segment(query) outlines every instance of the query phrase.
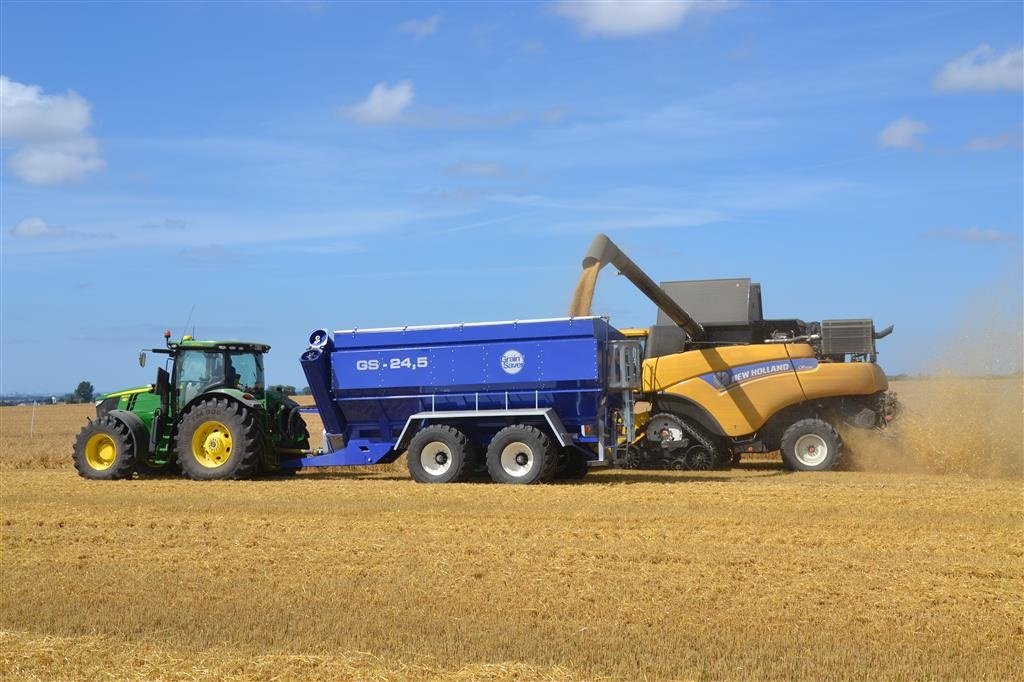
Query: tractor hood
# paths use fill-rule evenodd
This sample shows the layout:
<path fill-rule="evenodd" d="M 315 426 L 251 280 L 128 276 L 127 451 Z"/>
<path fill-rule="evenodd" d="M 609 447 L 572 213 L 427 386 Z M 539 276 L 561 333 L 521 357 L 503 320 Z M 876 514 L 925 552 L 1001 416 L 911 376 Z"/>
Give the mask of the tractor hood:
<path fill-rule="evenodd" d="M 142 393 L 148 393 L 154 391 L 154 386 L 150 384 L 144 386 L 133 388 L 123 389 L 98 395 L 93 399 L 96 401 L 102 401 L 111 398 L 119 398 Z"/>

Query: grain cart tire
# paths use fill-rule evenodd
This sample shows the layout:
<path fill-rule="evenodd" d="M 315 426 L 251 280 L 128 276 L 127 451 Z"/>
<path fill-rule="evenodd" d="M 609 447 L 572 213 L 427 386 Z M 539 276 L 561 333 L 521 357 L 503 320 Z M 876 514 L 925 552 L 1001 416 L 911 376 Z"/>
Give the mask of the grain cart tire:
<path fill-rule="evenodd" d="M 122 422 L 108 415 L 106 415 L 86 424 L 77 436 L 73 452 L 74 466 L 83 478 L 102 480 L 113 480 L 127 478 L 133 474 L 135 467 L 135 447 L 129 428 Z"/>
<path fill-rule="evenodd" d="M 842 452 L 842 441 L 835 429 L 826 421 L 814 417 L 795 422 L 784 431 L 781 441 L 781 451 L 784 463 L 788 469 L 796 471 L 824 471 L 834 469 L 839 462 Z"/>
<path fill-rule="evenodd" d="M 418 432 L 411 441 L 407 451 L 407 463 L 411 477 L 419 483 L 450 483 L 465 480 L 471 472 L 472 460 L 471 444 L 465 434 L 456 428 L 445 425 L 431 425 Z"/>
<path fill-rule="evenodd" d="M 191 406 L 182 417 L 177 430 L 177 462 L 185 476 L 194 480 L 246 479 L 255 476 L 258 472 L 264 448 L 264 439 L 255 412 L 238 402 L 222 397 L 210 397 Z"/>
<path fill-rule="evenodd" d="M 586 476 L 589 470 L 588 459 L 584 453 L 574 447 L 564 448 L 562 455 L 564 460 L 559 463 L 558 471 L 556 473 L 556 478 L 564 480 L 581 480 Z"/>
<path fill-rule="evenodd" d="M 532 484 L 547 482 L 553 478 L 558 463 L 559 453 L 545 433 L 539 429 L 528 425 L 518 424 L 503 428 L 494 437 L 487 448 L 487 465 L 492 480 L 499 483 Z"/>

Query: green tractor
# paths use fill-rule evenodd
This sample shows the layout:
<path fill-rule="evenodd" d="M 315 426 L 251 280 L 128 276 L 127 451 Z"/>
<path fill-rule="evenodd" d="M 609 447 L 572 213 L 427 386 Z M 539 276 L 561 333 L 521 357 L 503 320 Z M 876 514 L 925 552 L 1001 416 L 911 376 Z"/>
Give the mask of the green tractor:
<path fill-rule="evenodd" d="M 193 480 L 245 479 L 262 474 L 287 474 L 295 470 L 279 467 L 279 459 L 296 459 L 309 450 L 309 435 L 296 402 L 278 390 L 264 388 L 263 355 L 271 349 L 265 344 L 235 341 L 197 341 L 186 335 L 178 342 L 170 342 L 170 332 L 165 332 L 166 348 L 150 349 L 154 353 L 167 355 L 170 369 L 158 368 L 155 384 L 101 395 L 96 402 L 97 416 L 82 429 L 74 445 L 74 464 L 81 476 L 91 479 L 120 479 L 139 474 L 181 474 Z M 139 354 L 140 365 L 145 367 L 146 351 Z"/>

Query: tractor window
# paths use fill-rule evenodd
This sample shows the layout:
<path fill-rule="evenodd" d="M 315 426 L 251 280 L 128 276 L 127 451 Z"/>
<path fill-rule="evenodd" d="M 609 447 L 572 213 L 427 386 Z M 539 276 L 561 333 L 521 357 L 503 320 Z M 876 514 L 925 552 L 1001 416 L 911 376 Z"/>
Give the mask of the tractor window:
<path fill-rule="evenodd" d="M 238 352 L 229 352 L 228 357 L 228 370 L 226 374 L 227 385 L 250 390 L 256 393 L 263 389 L 263 372 L 261 356 L 252 353 Z"/>
<path fill-rule="evenodd" d="M 223 354 L 198 350 L 186 350 L 179 353 L 177 360 L 177 374 L 176 383 L 178 395 L 178 404 L 183 405 L 209 387 L 224 383 L 224 367 Z"/>

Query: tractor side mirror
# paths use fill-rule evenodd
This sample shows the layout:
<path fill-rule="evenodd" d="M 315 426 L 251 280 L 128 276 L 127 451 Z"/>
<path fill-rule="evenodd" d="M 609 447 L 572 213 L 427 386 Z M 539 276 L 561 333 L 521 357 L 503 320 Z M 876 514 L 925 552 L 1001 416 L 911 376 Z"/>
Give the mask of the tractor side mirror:
<path fill-rule="evenodd" d="M 140 351 L 138 360 L 140 367 L 146 367 L 147 355 L 145 351 Z"/>

